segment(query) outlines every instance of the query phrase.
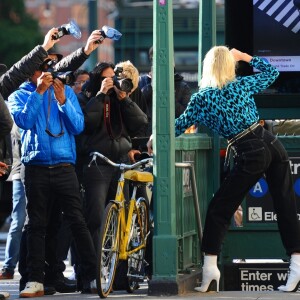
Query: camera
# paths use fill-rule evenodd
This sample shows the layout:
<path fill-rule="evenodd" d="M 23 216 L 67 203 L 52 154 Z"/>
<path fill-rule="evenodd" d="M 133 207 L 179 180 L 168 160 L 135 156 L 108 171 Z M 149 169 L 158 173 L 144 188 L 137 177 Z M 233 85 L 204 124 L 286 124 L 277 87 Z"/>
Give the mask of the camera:
<path fill-rule="evenodd" d="M 57 78 L 66 85 L 73 85 L 75 81 L 75 77 L 73 72 L 71 71 L 68 71 L 64 72 L 51 72 L 53 78 Z"/>
<path fill-rule="evenodd" d="M 101 34 L 101 38 L 94 43 L 100 43 L 106 38 L 108 38 L 114 40 L 119 40 L 122 35 L 119 31 L 113 28 L 106 25 L 104 26 L 103 26 L 101 30 L 99 30 Z"/>
<path fill-rule="evenodd" d="M 58 33 L 52 36 L 53 39 L 56 40 L 64 36 L 65 35 L 71 35 L 75 37 L 76 39 L 80 39 L 81 37 L 81 32 L 79 27 L 75 21 L 73 20 L 69 20 L 71 21 L 67 24 L 64 24 L 59 27 L 58 29 Z"/>
<path fill-rule="evenodd" d="M 116 67 L 114 70 L 115 74 L 114 79 L 114 84 L 118 89 L 127 93 L 130 93 L 133 88 L 133 84 L 131 79 L 127 78 L 124 78 L 120 77 L 120 75 L 123 71 L 123 68 L 121 67 Z"/>
<path fill-rule="evenodd" d="M 76 79 L 75 80 L 74 72 L 70 71 L 62 72 L 58 72 L 54 71 L 53 67 L 54 61 L 50 60 L 52 59 L 48 59 L 44 61 L 40 68 L 41 71 L 46 72 L 50 72 L 53 78 L 58 78 L 63 84 L 68 85 L 73 85 Z"/>

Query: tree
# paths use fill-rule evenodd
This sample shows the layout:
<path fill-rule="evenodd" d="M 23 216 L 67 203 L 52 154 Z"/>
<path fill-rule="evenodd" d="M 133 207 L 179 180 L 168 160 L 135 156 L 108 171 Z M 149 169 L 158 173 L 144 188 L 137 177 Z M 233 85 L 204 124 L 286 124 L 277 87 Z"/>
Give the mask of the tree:
<path fill-rule="evenodd" d="M 0 42 L 0 62 L 6 64 L 9 68 L 22 57 L 25 55 L 44 39 L 39 27 L 38 21 L 36 20 L 26 12 L 24 0 L 1 0 L 0 3 Z"/>

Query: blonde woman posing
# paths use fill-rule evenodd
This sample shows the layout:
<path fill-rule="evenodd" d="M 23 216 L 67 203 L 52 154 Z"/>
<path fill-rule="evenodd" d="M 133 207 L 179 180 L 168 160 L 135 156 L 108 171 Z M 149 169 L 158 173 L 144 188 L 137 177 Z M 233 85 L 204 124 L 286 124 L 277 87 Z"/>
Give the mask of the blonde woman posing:
<path fill-rule="evenodd" d="M 196 291 L 205 292 L 209 291 L 211 282 L 217 282 L 217 292 L 219 288 L 220 271 L 217 266 L 217 257 L 220 253 L 223 240 L 233 215 L 238 208 L 249 189 L 265 174 L 275 209 L 280 235 L 287 254 L 291 256 L 289 277 L 285 286 L 280 286 L 279 290 L 286 292 L 296 291 L 300 282 L 300 226 L 296 211 L 296 203 L 288 155 L 280 141 L 258 123 L 259 117 L 253 95 L 262 91 L 268 87 L 275 81 L 279 74 L 277 69 L 261 58 L 244 53 L 236 49 L 229 50 L 226 46 L 215 46 L 207 53 L 204 60 L 202 77 L 199 91 L 192 95 L 190 102 L 184 113 L 175 120 L 176 136 L 182 134 L 187 128 L 196 123 L 201 123 L 228 140 L 228 152 L 232 151 L 234 159 L 234 165 L 216 193 L 213 197 L 208 207 L 201 250 L 204 252 L 203 279 L 200 287 L 196 287 Z M 250 76 L 236 77 L 235 69 L 237 61 L 244 61 L 261 72 Z"/>

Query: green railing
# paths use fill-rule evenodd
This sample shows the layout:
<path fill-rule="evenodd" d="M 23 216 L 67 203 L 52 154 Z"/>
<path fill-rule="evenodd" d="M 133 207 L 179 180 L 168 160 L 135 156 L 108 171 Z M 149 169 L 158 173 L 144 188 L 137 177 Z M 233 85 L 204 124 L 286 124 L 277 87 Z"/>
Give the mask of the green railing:
<path fill-rule="evenodd" d="M 182 168 L 178 167 L 176 170 L 176 175 L 175 179 L 176 183 L 176 232 L 178 239 L 178 272 L 185 272 L 190 268 L 200 264 L 200 248 L 197 216 L 195 213 L 195 209 L 192 178 L 191 170 L 187 168 Z M 204 134 L 186 134 L 176 139 L 176 147 L 175 158 L 176 162 L 192 162 L 194 166 L 196 183 L 199 205 L 199 209 L 201 214 L 199 219 L 204 220 L 207 203 L 207 200 L 212 192 L 212 188 L 208 180 L 210 173 L 208 157 L 212 147 L 211 138 Z"/>

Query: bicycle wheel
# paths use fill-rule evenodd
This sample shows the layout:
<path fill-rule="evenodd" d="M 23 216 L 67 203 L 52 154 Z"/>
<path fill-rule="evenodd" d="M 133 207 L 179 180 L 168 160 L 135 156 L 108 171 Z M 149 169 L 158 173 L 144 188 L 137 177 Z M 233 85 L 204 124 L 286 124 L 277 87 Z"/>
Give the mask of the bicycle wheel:
<path fill-rule="evenodd" d="M 113 283 L 115 275 L 117 265 L 118 261 L 119 239 L 119 231 L 118 208 L 115 203 L 110 202 L 105 209 L 102 223 L 100 231 L 100 244 L 98 249 L 97 258 L 98 262 L 97 265 L 97 276 L 96 280 L 98 293 L 101 298 L 106 298 L 109 294 L 111 290 Z"/>
<path fill-rule="evenodd" d="M 127 275 L 128 279 L 128 283 L 127 292 L 130 293 L 139 288 L 139 282 L 143 282 L 145 275 L 144 273 L 145 261 L 144 259 L 146 250 L 146 238 L 149 231 L 149 204 L 147 200 L 143 198 L 139 198 L 133 211 L 131 228 L 130 235 L 131 233 L 128 246 L 128 250 L 132 250 L 137 247 L 144 243 L 145 247 L 131 254 L 128 258 L 128 271 Z"/>

